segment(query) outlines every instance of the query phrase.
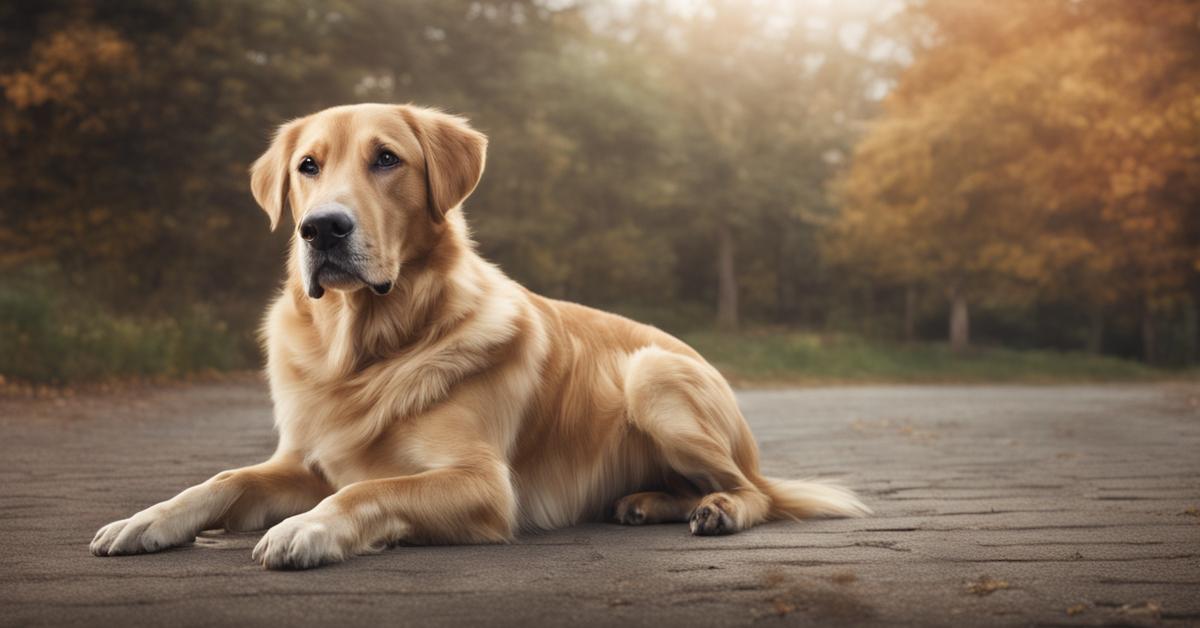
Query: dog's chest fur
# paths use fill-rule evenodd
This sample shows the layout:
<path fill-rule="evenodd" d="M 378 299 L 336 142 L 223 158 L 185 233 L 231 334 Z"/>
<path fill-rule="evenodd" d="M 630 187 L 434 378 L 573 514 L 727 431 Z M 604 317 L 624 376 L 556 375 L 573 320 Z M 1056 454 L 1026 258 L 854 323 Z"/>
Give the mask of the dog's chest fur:
<path fill-rule="evenodd" d="M 621 382 L 628 353 L 646 345 L 679 343 L 657 330 L 586 308 L 533 296 L 487 264 L 453 274 L 460 283 L 486 288 L 469 294 L 471 302 L 447 318 L 456 322 L 432 339 L 354 370 L 338 352 L 359 350 L 350 334 L 363 334 L 361 325 L 327 325 L 324 334 L 285 297 L 274 305 L 269 323 L 269 368 L 281 449 L 300 454 L 337 489 L 362 480 L 409 475 L 487 458 L 508 468 L 522 529 L 554 528 L 591 516 L 612 500 L 645 485 L 657 475 L 640 434 L 629 431 Z"/>
<path fill-rule="evenodd" d="M 313 332 L 311 320 L 284 297 L 272 309 L 271 328 L 287 330 L 268 338 L 270 375 L 281 448 L 300 453 L 336 487 L 371 478 L 405 475 L 456 463 L 457 451 L 450 429 L 481 432 L 498 451 L 510 454 L 523 416 L 527 414 L 545 355 L 545 335 L 541 321 L 521 289 L 507 280 L 490 282 L 490 290 L 478 295 L 469 313 L 457 315 L 459 323 L 429 339 L 413 343 L 398 354 L 349 370 L 339 351 L 362 352 L 341 334 L 363 334 L 362 324 L 335 326 L 325 336 Z"/>

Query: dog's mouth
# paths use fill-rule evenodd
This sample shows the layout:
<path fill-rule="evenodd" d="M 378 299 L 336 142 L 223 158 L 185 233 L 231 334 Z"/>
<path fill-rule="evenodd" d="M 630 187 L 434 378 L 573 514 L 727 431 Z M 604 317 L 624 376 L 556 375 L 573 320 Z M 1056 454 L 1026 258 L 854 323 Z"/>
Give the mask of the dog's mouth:
<path fill-rule="evenodd" d="M 389 293 L 394 285 L 392 281 L 378 282 L 369 281 L 359 270 L 348 268 L 342 264 L 329 260 L 320 261 L 310 260 L 311 267 L 307 290 L 309 298 L 318 299 L 323 297 L 327 288 L 334 289 L 351 290 L 365 285 L 374 293 L 381 296 Z"/>

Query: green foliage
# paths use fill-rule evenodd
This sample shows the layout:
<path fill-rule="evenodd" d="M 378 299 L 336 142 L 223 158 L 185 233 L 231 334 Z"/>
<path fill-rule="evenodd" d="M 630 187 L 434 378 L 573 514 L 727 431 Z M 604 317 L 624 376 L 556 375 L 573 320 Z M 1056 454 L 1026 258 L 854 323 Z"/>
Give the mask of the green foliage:
<path fill-rule="evenodd" d="M 5 338 L 5 350 L 0 352 L 0 374 L 20 380 L 48 383 L 67 383 L 139 376 L 177 376 L 205 371 L 250 368 L 257 362 L 253 341 L 233 329 L 202 306 L 194 306 L 178 316 L 153 318 L 112 315 L 85 297 L 59 290 L 42 282 L 5 280 L 0 286 L 0 337 Z"/>

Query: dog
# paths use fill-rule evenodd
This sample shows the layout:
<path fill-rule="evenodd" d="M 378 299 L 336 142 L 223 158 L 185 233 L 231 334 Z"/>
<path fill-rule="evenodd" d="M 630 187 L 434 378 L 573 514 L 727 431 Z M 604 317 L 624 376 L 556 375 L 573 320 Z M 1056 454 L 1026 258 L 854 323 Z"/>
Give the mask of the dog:
<path fill-rule="evenodd" d="M 332 108 L 284 124 L 251 170 L 251 190 L 275 229 L 287 207 L 295 222 L 285 284 L 268 311 L 263 330 L 278 446 L 267 462 L 221 473 L 163 502 L 100 529 L 89 547 L 98 556 L 146 553 L 193 542 L 199 532 L 210 529 L 241 531 L 269 528 L 251 554 L 264 568 L 311 568 L 396 544 L 504 543 L 523 533 L 607 518 L 628 525 L 687 522 L 693 535 L 728 535 L 772 519 L 864 515 L 870 511 L 851 491 L 827 482 L 770 479 L 760 474 L 757 446 L 727 381 L 691 347 L 655 328 L 576 304 L 543 298 L 523 288 L 477 254 L 460 207 L 483 176 L 487 139 L 460 117 L 411 105 L 360 104 Z"/>

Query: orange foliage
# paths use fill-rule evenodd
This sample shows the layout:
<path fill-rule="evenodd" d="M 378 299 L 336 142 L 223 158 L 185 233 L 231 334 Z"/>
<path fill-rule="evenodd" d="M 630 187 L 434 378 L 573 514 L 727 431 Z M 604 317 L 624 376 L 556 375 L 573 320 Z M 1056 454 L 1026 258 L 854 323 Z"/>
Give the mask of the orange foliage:
<path fill-rule="evenodd" d="M 83 24 L 77 24 L 51 34 L 33 45 L 27 69 L 0 76 L 0 87 L 4 87 L 4 98 L 18 111 L 48 103 L 79 108 L 84 105 L 75 99 L 81 89 L 96 71 L 136 71 L 136 58 L 130 45 L 111 29 Z"/>
<path fill-rule="evenodd" d="M 907 17 L 931 27 L 932 35 L 886 104 L 885 115 L 871 127 L 837 189 L 845 207 L 828 247 L 833 256 L 892 282 L 941 286 L 967 292 L 975 300 L 1022 301 L 1050 290 L 1098 305 L 1123 298 L 1161 300 L 1181 294 L 1200 264 L 1195 211 L 1200 180 L 1200 38 L 1200 4 L 1183 0 L 1142 3 L 1023 0 L 1005 2 L 932 0 L 919 6 Z"/>

